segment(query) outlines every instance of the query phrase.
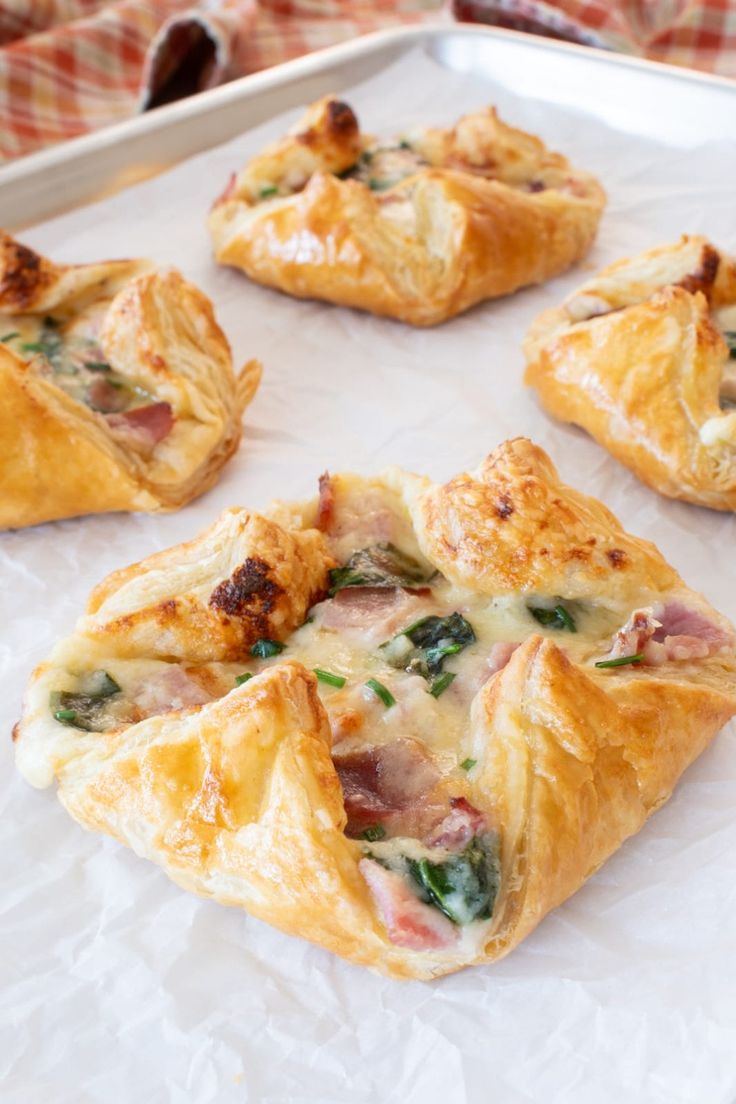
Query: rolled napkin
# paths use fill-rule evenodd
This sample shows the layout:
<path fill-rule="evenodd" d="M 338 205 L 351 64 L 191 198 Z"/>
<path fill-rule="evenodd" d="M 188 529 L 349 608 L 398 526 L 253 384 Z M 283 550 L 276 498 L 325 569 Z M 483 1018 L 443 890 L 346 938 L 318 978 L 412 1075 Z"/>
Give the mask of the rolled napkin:
<path fill-rule="evenodd" d="M 214 86 L 238 74 L 242 39 L 253 29 L 256 0 L 232 0 L 226 3 L 193 4 L 191 0 L 123 0 L 114 4 L 100 0 L 7 0 L 0 12 L 0 158 L 11 159 L 115 122 L 147 108 Z"/>

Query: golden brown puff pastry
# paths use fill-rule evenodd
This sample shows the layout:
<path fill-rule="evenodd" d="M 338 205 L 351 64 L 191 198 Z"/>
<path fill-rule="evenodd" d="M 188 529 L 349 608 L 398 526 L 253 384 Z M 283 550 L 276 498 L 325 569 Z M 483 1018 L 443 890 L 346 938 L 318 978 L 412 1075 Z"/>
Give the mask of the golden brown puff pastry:
<path fill-rule="evenodd" d="M 56 778 L 62 803 L 82 825 L 115 835 L 194 892 L 234 905 L 348 958 L 397 977 L 427 978 L 502 957 L 579 886 L 668 798 L 681 773 L 736 711 L 736 653 L 732 627 L 700 596 L 689 590 L 652 544 L 626 534 L 605 506 L 561 484 L 549 458 L 525 438 L 505 443 L 477 469 L 441 486 L 393 468 L 375 479 L 324 475 L 317 501 L 275 505 L 265 517 L 232 508 L 196 539 L 114 574 L 94 590 L 86 614 L 33 675 L 15 733 L 17 765 L 32 785 L 47 786 Z"/>
<path fill-rule="evenodd" d="M 174 270 L 156 271 L 145 261 L 114 261 L 83 265 L 57 265 L 0 232 L 0 384 L 3 400 L 0 410 L 0 527 L 20 527 L 81 514 L 126 510 L 174 510 L 208 489 L 240 442 L 242 412 L 254 394 L 260 377 L 260 364 L 252 361 L 235 377 L 229 347 L 206 296 Z"/>
<path fill-rule="evenodd" d="M 535 321 L 524 344 L 527 360 L 526 382 L 536 388 L 546 408 L 556 417 L 578 424 L 651 487 L 665 495 L 721 510 L 736 510 L 736 264 L 701 236 L 683 236 L 679 242 L 611 265 L 576 291 L 561 308 L 545 311 Z"/>
<path fill-rule="evenodd" d="M 313 104 L 292 132 L 246 164 L 215 204 L 208 220 L 218 262 L 240 268 L 254 280 L 301 298 L 317 298 L 425 326 L 442 322 L 483 300 L 504 295 L 562 272 L 582 257 L 592 243 L 606 198 L 593 176 L 573 168 L 561 154 L 550 152 L 538 138 L 504 124 L 491 108 L 463 117 L 452 130 L 421 129 L 386 143 L 362 134 L 351 108 L 329 96 Z"/>

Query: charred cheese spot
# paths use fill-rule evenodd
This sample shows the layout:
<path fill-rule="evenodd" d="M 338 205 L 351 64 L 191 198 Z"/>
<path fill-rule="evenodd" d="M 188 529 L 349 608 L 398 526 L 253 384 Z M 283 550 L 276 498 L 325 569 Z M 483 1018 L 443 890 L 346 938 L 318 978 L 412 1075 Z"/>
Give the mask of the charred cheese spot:
<path fill-rule="evenodd" d="M 32 250 L 18 242 L 7 242 L 3 251 L 2 264 L 3 275 L 0 284 L 0 300 L 6 306 L 21 309 L 32 304 L 39 291 L 48 280 L 44 270 L 41 257 Z"/>
<path fill-rule="evenodd" d="M 625 552 L 619 549 L 609 549 L 606 553 L 607 558 L 613 567 L 617 569 L 626 566 L 627 558 Z"/>
<path fill-rule="evenodd" d="M 720 261 L 720 253 L 709 244 L 705 244 L 703 248 L 700 265 L 696 271 L 686 276 L 676 284 L 692 294 L 699 291 L 709 297 L 718 272 Z"/>
<path fill-rule="evenodd" d="M 499 518 L 504 520 L 510 516 L 514 511 L 514 507 L 509 494 L 503 493 L 499 495 L 496 505 L 496 512 Z"/>
<path fill-rule="evenodd" d="M 268 616 L 273 610 L 278 599 L 284 592 L 283 588 L 270 577 L 270 565 L 257 557 L 249 557 L 233 574 L 230 578 L 220 583 L 210 595 L 208 606 L 229 616 L 245 618 L 254 623 L 257 628 L 265 633 L 268 623 Z"/>
<path fill-rule="evenodd" d="M 327 106 L 327 122 L 328 128 L 335 136 L 344 136 L 352 134 L 358 131 L 358 120 L 349 105 L 341 101 L 330 101 Z"/>

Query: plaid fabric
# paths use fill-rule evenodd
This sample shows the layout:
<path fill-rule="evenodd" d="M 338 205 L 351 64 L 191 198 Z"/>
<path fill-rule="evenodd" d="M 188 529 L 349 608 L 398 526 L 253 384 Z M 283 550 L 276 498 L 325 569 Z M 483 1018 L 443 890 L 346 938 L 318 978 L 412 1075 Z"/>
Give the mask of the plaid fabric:
<path fill-rule="evenodd" d="M 10 159 L 123 119 L 140 110 L 207 88 L 238 75 L 254 71 L 381 27 L 436 17 L 442 0 L 180 0 L 0 0 L 0 159 Z"/>
<path fill-rule="evenodd" d="M 251 32 L 256 0 L 242 0 L 219 6 L 209 4 L 193 9 L 191 0 L 2 0 L 0 7 L 0 41 L 6 43 L 0 51 L 0 157 L 13 158 L 128 117 L 136 111 L 177 95 L 177 76 L 183 93 L 200 90 L 237 74 L 231 63 L 241 36 Z"/>
<path fill-rule="evenodd" d="M 445 0 L 393 0 L 0 0 L 0 158 L 13 158 L 119 120 L 144 109 L 376 29 L 449 17 L 528 31 L 736 76 L 736 3 L 727 0 Z"/>
<path fill-rule="evenodd" d="M 460 20 L 484 23 L 626 52 L 667 63 L 701 69 L 736 78 L 736 4 L 731 0 L 554 0 L 453 0 L 453 14 Z"/>
<path fill-rule="evenodd" d="M 450 17 L 442 12 L 443 0 L 260 0 L 253 35 L 245 39 L 241 58 L 244 72 L 253 72 L 327 46 L 346 41 L 371 31 Z"/>

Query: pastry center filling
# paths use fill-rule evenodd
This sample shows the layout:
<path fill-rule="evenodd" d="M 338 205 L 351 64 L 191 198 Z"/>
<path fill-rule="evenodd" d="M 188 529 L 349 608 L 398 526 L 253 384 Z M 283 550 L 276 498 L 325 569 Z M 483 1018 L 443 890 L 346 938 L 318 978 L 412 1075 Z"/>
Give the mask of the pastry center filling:
<path fill-rule="evenodd" d="M 377 143 L 364 149 L 355 165 L 340 175 L 344 179 L 355 179 L 377 192 L 385 191 L 421 170 L 429 166 L 429 162 L 404 139 L 391 143 Z"/>
<path fill-rule="evenodd" d="M 714 312 L 714 321 L 721 331 L 723 337 L 729 349 L 729 359 L 726 364 L 721 380 L 720 389 L 720 405 L 725 410 L 731 410 L 736 409 L 736 304 L 721 308 Z"/>
<path fill-rule="evenodd" d="M 173 414 L 170 404 L 158 402 L 153 394 L 113 368 L 106 358 L 98 339 L 97 328 L 101 320 L 99 315 L 90 312 L 66 321 L 50 316 L 21 315 L 5 319 L 7 330 L 0 335 L 0 342 L 29 364 L 34 374 L 48 380 L 74 400 L 105 417 L 109 428 L 119 441 L 144 456 L 150 456 L 157 444 L 167 436 L 173 426 Z"/>
<path fill-rule="evenodd" d="M 324 527 L 331 551 L 340 564 L 330 572 L 327 595 L 312 607 L 304 623 L 283 640 L 260 639 L 241 663 L 212 663 L 196 667 L 153 660 L 114 660 L 107 669 L 68 676 L 68 686 L 51 694 L 50 710 L 58 723 L 85 731 L 106 732 L 173 709 L 195 708 L 224 695 L 285 659 L 298 661 L 315 674 L 332 732 L 332 757 L 342 785 L 349 838 L 358 841 L 361 851 L 360 868 L 391 939 L 398 945 L 427 950 L 457 945 L 480 946 L 489 929 L 500 882 L 499 837 L 491 816 L 474 806 L 469 794 L 487 736 L 475 742 L 469 718 L 472 701 L 488 681 L 508 663 L 517 647 L 533 633 L 552 637 L 573 661 L 609 679 L 642 665 L 703 659 L 731 640 L 703 615 L 674 601 L 630 611 L 547 596 L 485 597 L 456 587 L 423 558 L 408 520 L 381 500 L 380 492 L 365 491 L 333 512 Z"/>

